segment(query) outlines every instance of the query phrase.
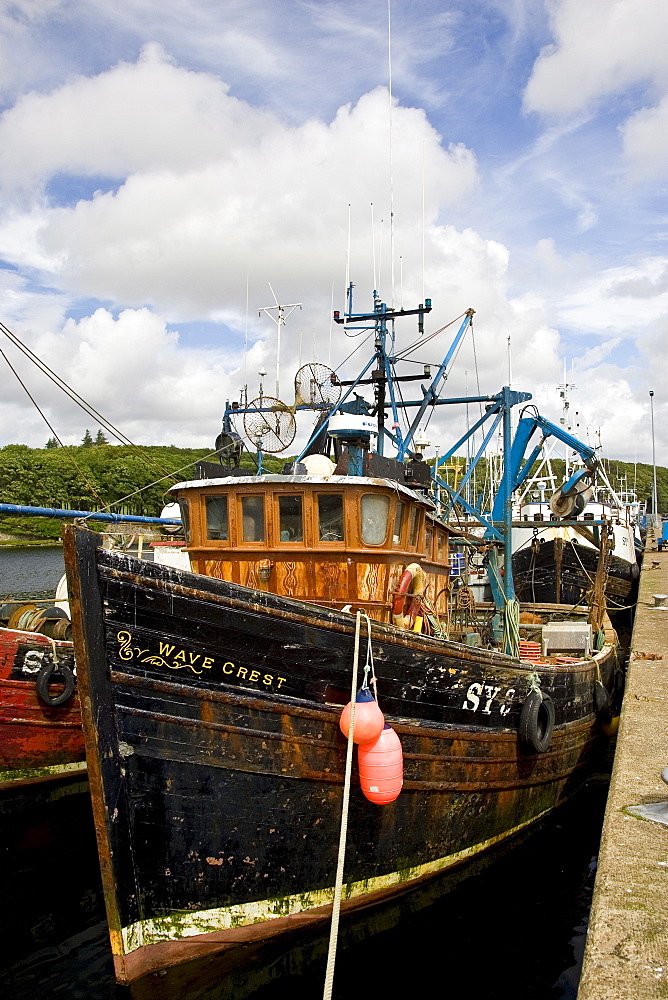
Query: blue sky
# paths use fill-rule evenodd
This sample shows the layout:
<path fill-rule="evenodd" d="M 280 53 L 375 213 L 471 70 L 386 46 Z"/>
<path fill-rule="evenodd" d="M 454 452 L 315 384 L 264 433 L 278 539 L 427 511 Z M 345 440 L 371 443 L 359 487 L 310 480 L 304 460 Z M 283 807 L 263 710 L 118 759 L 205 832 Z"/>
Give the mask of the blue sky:
<path fill-rule="evenodd" d="M 208 446 L 216 435 L 225 398 L 236 397 L 245 379 L 255 388 L 259 369 L 275 370 L 276 326 L 260 309 L 278 300 L 303 304 L 289 319 L 281 341 L 282 395 L 291 402 L 290 372 L 303 360 L 329 361 L 331 306 L 343 309 L 346 274 L 356 283 L 356 306 L 367 309 L 375 280 L 384 298 L 410 307 L 427 294 L 434 302 L 430 330 L 474 307 L 476 343 L 466 342 L 447 383 L 452 396 L 475 384 L 492 393 L 508 381 L 508 344 L 513 387 L 531 392 L 546 417 L 559 416 L 557 387 L 566 368 L 583 438 L 600 432 L 604 455 L 650 461 L 649 390 L 654 390 L 657 462 L 668 465 L 665 346 L 667 329 L 668 5 L 654 0 L 310 0 L 123 0 L 18 0 L 0 10 L 0 320 L 135 441 Z M 43 444 L 50 434 L 7 368 L 0 403 L 0 443 Z M 3 345 L 64 441 L 82 438 L 86 420 Z M 460 427 L 455 418 L 436 415 L 428 431 L 443 446 Z M 335 366 L 349 351 L 336 330 L 330 353 Z M 445 334 L 425 352 L 437 363 L 449 345 Z"/>

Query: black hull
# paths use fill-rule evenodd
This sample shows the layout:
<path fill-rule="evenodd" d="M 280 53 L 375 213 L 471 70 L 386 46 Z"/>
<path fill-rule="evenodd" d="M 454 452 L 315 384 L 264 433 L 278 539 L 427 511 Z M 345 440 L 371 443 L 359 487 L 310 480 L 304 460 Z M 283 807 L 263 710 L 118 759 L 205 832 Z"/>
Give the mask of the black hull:
<path fill-rule="evenodd" d="M 591 591 L 597 568 L 598 552 L 586 546 L 571 542 L 564 542 L 559 555 L 555 550 L 554 539 L 543 540 L 536 552 L 529 544 L 514 553 L 512 559 L 513 577 L 517 599 L 523 602 L 562 604 L 571 607 L 587 605 L 587 594 Z M 604 590 L 609 613 L 613 614 L 628 607 L 632 602 L 632 596 L 639 575 L 637 563 L 631 563 L 612 554 Z"/>
<path fill-rule="evenodd" d="M 121 981 L 211 951 L 269 937 L 305 923 L 326 918 L 331 909 L 338 843 L 346 742 L 338 727 L 340 704 L 349 699 L 355 625 L 349 615 L 104 552 L 87 532 L 67 531 L 66 546 L 92 790 L 117 976 Z M 474 650 L 373 623 L 373 642 L 381 706 L 403 742 L 405 785 L 396 802 L 379 808 L 364 799 L 354 776 L 345 867 L 344 911 L 388 897 L 473 856 L 530 824 L 563 800 L 583 776 L 597 732 L 593 700 L 597 672 L 612 687 L 616 653 L 608 646 L 596 660 L 539 668 L 486 650 Z M 518 718 L 536 670 L 555 702 L 556 723 L 549 751 L 537 755 L 518 743 Z"/>

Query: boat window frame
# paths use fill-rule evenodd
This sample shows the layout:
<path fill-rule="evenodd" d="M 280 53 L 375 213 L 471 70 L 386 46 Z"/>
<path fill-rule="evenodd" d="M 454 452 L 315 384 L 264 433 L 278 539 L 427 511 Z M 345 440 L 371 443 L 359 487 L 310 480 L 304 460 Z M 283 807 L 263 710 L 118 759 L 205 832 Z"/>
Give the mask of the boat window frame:
<path fill-rule="evenodd" d="M 408 526 L 407 549 L 416 550 L 419 544 L 420 539 L 421 519 L 422 511 L 415 505 L 411 505 L 408 521 Z"/>
<path fill-rule="evenodd" d="M 397 498 L 394 513 L 392 531 L 392 548 L 401 549 L 405 532 L 405 528 L 407 521 L 406 513 L 407 503 Z M 397 533 L 397 517 L 400 517 L 399 530 Z"/>
<path fill-rule="evenodd" d="M 435 562 L 444 567 L 448 567 L 449 551 L 449 540 L 447 531 L 437 526 L 435 531 L 436 539 Z"/>
<path fill-rule="evenodd" d="M 235 545 L 242 548 L 248 546 L 262 548 L 266 548 L 270 545 L 269 530 L 269 523 L 271 519 L 267 517 L 267 496 L 265 492 L 255 491 L 247 491 L 249 492 L 238 493 L 236 499 L 236 516 L 237 536 Z M 244 500 L 249 499 L 257 499 L 262 501 L 263 517 L 263 538 L 260 540 L 252 540 L 244 538 Z"/>
<path fill-rule="evenodd" d="M 182 524 L 182 528 L 186 544 L 191 544 L 192 540 L 192 531 L 191 524 L 192 522 L 189 498 L 182 496 L 177 499 L 179 507 Z"/>
<path fill-rule="evenodd" d="M 315 531 L 314 544 L 318 547 L 325 547 L 334 546 L 344 548 L 346 545 L 347 528 L 346 523 L 346 493 L 340 490 L 334 490 L 324 489 L 322 490 L 314 490 L 313 494 L 314 514 L 314 523 Z M 343 532 L 343 539 L 325 539 L 321 538 L 320 527 L 320 497 L 338 497 L 341 502 L 341 520 Z"/>
<path fill-rule="evenodd" d="M 201 506 L 203 529 L 203 539 L 206 545 L 213 543 L 228 547 L 231 545 L 231 525 L 230 510 L 231 504 L 227 493 L 207 493 L 203 495 L 203 502 Z M 209 536 L 208 502 L 212 500 L 220 501 L 224 499 L 226 507 L 227 538 L 215 538 Z"/>
<path fill-rule="evenodd" d="M 308 508 L 308 499 L 307 495 L 304 491 L 296 490 L 292 490 L 289 492 L 278 492 L 273 495 L 272 514 L 275 524 L 274 532 L 277 546 L 295 546 L 303 548 L 307 545 L 307 534 L 308 520 L 307 516 Z M 286 499 L 299 500 L 301 507 L 301 539 L 282 540 L 281 536 L 281 514 L 280 505 L 282 499 Z"/>
<path fill-rule="evenodd" d="M 362 546 L 376 549 L 387 546 L 388 536 L 392 519 L 391 516 L 392 511 L 390 497 L 386 494 L 375 491 L 364 491 L 359 494 L 358 500 L 358 504 L 360 539 Z M 364 534 L 365 529 L 364 520 L 364 502 L 367 498 L 371 498 L 375 501 L 381 500 L 386 504 L 385 521 L 385 528 L 382 539 L 377 542 L 370 542 L 365 539 Z"/>
<path fill-rule="evenodd" d="M 433 524 L 425 521 L 425 549 L 426 557 L 429 561 L 433 561 L 434 540 L 436 536 L 436 532 Z"/>

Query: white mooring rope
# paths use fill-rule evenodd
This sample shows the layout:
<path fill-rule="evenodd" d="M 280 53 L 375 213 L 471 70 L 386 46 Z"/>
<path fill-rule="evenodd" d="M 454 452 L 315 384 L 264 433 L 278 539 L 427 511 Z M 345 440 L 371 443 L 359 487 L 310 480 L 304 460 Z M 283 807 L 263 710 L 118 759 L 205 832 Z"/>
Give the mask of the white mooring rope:
<path fill-rule="evenodd" d="M 362 613 L 358 611 L 356 617 L 351 693 L 351 704 L 343 794 L 337 867 L 325 980 L 322 1000 L 331 1000 L 338 935 L 339 920 L 342 891 L 348 820 L 348 813 L 352 768 L 354 720 L 358 670 L 360 630 Z"/>

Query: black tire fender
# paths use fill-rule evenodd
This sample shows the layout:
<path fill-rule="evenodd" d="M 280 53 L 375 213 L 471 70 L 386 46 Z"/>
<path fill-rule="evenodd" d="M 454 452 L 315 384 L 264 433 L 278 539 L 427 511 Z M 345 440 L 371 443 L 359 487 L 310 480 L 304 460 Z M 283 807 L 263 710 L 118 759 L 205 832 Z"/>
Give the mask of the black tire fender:
<path fill-rule="evenodd" d="M 537 753 L 546 752 L 551 744 L 555 720 L 555 711 L 553 699 L 547 694 L 540 691 L 532 690 L 525 700 L 522 706 L 519 723 L 519 736 L 523 743 L 530 747 Z"/>
<path fill-rule="evenodd" d="M 597 717 L 604 722 L 609 722 L 612 717 L 612 702 L 610 694 L 602 682 L 597 680 L 594 687 L 594 706 Z"/>
<path fill-rule="evenodd" d="M 36 679 L 36 691 L 39 698 L 43 703 L 51 707 L 56 707 L 65 704 L 73 695 L 75 688 L 75 679 L 72 670 L 64 663 L 56 664 L 49 658 L 41 667 Z M 49 687 L 55 671 L 62 677 L 64 685 L 63 691 L 56 695 L 50 695 Z"/>

